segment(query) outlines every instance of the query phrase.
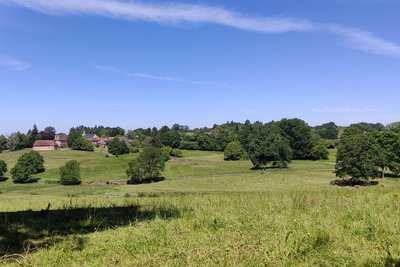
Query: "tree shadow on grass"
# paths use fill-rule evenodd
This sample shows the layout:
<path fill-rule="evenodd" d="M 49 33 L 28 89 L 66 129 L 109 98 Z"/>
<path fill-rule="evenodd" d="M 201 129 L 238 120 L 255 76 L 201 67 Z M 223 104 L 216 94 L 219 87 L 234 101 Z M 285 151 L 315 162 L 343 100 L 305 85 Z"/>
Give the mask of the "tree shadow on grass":
<path fill-rule="evenodd" d="M 37 211 L 32 210 L 12 212 L 0 212 L 0 257 L 29 252 L 42 247 L 47 247 L 65 239 L 68 235 L 83 234 L 87 234 L 102 230 L 124 226 L 141 221 L 152 220 L 156 218 L 168 219 L 180 217 L 181 211 L 174 207 L 160 207 L 131 205 L 125 206 L 69 208 L 57 210 L 50 210 L 50 203 L 48 209 Z M 84 238 L 77 238 L 77 248 L 84 247 Z"/>

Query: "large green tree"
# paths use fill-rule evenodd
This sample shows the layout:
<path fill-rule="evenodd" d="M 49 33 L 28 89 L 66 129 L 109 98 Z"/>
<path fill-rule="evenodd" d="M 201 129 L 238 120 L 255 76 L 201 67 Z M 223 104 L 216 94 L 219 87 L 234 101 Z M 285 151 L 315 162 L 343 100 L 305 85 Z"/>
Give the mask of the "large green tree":
<path fill-rule="evenodd" d="M 173 130 L 169 130 L 163 131 L 160 130 L 161 139 L 161 143 L 165 146 L 168 146 L 174 148 L 178 148 L 181 142 L 181 137 L 178 131 Z"/>
<path fill-rule="evenodd" d="M 224 154 L 224 160 L 239 160 L 243 157 L 244 153 L 244 151 L 243 147 L 239 141 L 232 141 L 225 147 Z"/>
<path fill-rule="evenodd" d="M 250 141 L 248 145 L 247 152 L 255 168 L 259 168 L 266 165 L 271 163 L 275 166 L 282 168 L 287 166 L 291 161 L 293 154 L 293 150 L 291 149 L 289 141 L 281 134 L 281 130 L 276 123 L 271 123 L 266 125 L 259 124 L 253 125 L 252 130 L 248 137 Z"/>
<path fill-rule="evenodd" d="M 313 133 L 311 128 L 302 120 L 298 119 L 283 119 L 278 123 L 284 135 L 287 139 L 293 151 L 293 155 L 294 159 L 310 159 L 312 150 L 317 143 L 316 137 Z"/>
<path fill-rule="evenodd" d="M 126 173 L 129 178 L 128 183 L 136 184 L 154 181 L 159 180 L 160 178 L 161 171 L 163 171 L 165 167 L 165 159 L 162 154 L 160 148 L 150 147 L 145 147 L 143 151 L 137 158 L 130 161 Z"/>
<path fill-rule="evenodd" d="M 71 148 L 77 139 L 82 137 L 82 135 L 80 131 L 73 130 L 75 131 L 70 131 L 70 132 L 67 138 L 67 143 L 68 147 L 70 147 Z"/>
<path fill-rule="evenodd" d="M 380 158 L 382 155 L 380 147 L 371 135 L 361 132 L 348 135 L 341 139 L 341 143 L 338 148 L 336 166 L 335 165 L 336 172 L 336 176 L 343 178 L 344 177 L 349 176 L 353 179 L 363 179 L 367 180 L 379 176 L 378 167 Z"/>
<path fill-rule="evenodd" d="M 380 156 L 378 160 L 378 164 L 381 169 L 381 178 L 385 178 L 385 170 L 388 169 L 397 174 L 400 172 L 400 134 L 393 131 L 386 130 L 384 131 L 376 131 L 370 132 L 371 137 L 373 138 L 378 145 L 380 150 Z"/>

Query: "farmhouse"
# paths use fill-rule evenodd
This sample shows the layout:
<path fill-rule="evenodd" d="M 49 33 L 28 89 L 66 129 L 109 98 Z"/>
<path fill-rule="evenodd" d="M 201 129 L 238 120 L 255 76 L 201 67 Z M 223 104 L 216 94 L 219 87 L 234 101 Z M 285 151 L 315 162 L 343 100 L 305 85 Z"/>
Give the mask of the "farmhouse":
<path fill-rule="evenodd" d="M 54 140 L 57 147 L 63 148 L 67 147 L 67 140 L 68 136 L 65 134 L 56 134 Z"/>
<path fill-rule="evenodd" d="M 55 150 L 56 148 L 56 144 L 54 140 L 37 140 L 33 145 L 33 150 L 38 151 L 42 151 Z"/>

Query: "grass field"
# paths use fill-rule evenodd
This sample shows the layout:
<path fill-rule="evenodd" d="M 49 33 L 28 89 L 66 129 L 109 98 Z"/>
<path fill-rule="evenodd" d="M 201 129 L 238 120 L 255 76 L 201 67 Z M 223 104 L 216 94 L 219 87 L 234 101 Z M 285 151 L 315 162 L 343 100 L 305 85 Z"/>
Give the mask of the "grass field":
<path fill-rule="evenodd" d="M 168 179 L 158 183 L 132 186 L 124 184 L 127 162 L 136 155 L 106 158 L 104 150 L 93 153 L 65 151 L 42 152 L 45 158 L 47 171 L 39 176 L 42 180 L 38 184 L 17 185 L 9 181 L 0 183 L 0 264 L 34 266 L 141 266 L 145 265 L 184 266 L 399 266 L 400 259 L 400 179 L 387 179 L 378 186 L 365 188 L 341 188 L 330 185 L 329 181 L 334 178 L 334 151 L 327 161 L 294 161 L 286 170 L 272 169 L 252 171 L 250 161 L 224 162 L 222 153 L 194 151 L 184 151 L 184 158 L 170 160 L 163 175 Z M 85 183 L 79 186 L 66 187 L 50 182 L 58 179 L 58 168 L 68 159 L 78 159 L 82 164 L 82 175 Z M 22 152 L 7 152 L 0 155 L 11 167 Z M 51 203 L 50 211 L 46 211 L 47 204 Z"/>

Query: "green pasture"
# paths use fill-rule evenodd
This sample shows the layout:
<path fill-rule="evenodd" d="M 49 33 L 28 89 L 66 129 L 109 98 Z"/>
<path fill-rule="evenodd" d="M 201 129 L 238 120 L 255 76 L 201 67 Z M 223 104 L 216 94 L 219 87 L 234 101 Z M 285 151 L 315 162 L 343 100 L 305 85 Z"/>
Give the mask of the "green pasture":
<path fill-rule="evenodd" d="M 341 188 L 328 184 L 335 177 L 333 173 L 335 156 L 333 150 L 328 161 L 295 161 L 286 169 L 252 170 L 250 161 L 225 162 L 221 152 L 184 151 L 184 157 L 170 160 L 163 174 L 167 180 L 158 183 L 127 186 L 125 172 L 128 162 L 135 154 L 117 157 L 106 157 L 106 151 L 91 152 L 59 151 L 41 152 L 45 159 L 46 172 L 37 176 L 41 178 L 38 184 L 14 185 L 10 180 L 0 183 L 0 265 L 43 266 L 388 266 L 399 266 L 400 259 L 400 180 L 388 178 L 378 186 L 363 188 Z M 58 178 L 58 168 L 71 158 L 81 161 L 83 184 L 79 186 L 64 186 L 54 183 Z M 5 152 L 0 155 L 11 167 L 22 152 Z"/>

